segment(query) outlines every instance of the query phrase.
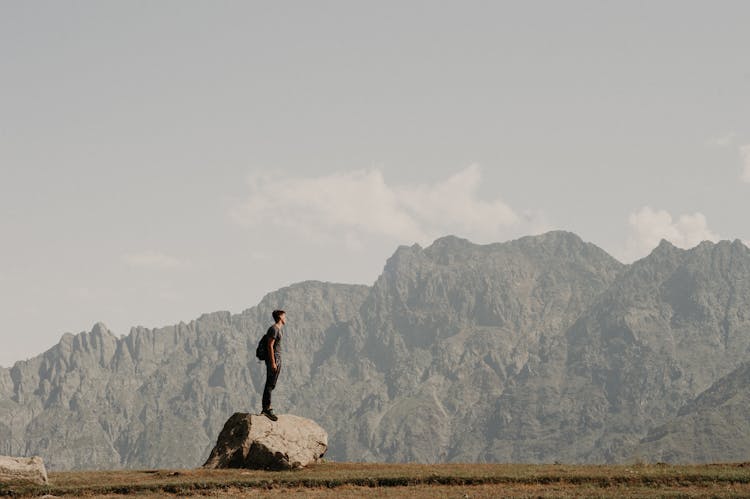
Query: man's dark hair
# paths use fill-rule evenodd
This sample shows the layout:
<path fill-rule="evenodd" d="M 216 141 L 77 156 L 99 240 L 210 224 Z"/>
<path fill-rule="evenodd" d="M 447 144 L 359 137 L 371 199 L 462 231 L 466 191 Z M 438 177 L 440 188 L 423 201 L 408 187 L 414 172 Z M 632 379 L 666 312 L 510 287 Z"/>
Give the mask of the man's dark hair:
<path fill-rule="evenodd" d="M 272 316 L 275 322 L 278 322 L 282 314 L 286 314 L 284 310 L 275 310 L 272 312 Z"/>

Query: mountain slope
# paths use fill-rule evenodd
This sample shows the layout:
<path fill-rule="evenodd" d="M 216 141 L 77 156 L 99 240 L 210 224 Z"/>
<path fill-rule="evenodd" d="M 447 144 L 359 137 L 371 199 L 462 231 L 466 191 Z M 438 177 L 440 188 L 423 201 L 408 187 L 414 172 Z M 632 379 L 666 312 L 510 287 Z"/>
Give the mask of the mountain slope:
<path fill-rule="evenodd" d="M 302 403 L 299 410 L 320 415 L 325 427 L 336 428 L 332 444 L 334 455 L 350 459 L 433 462 L 446 460 L 465 461 L 480 460 L 485 437 L 481 431 L 491 407 L 509 382 L 521 372 L 529 357 L 535 355 L 540 337 L 560 334 L 613 280 L 624 266 L 593 245 L 586 244 L 573 234 L 557 232 L 507 243 L 481 246 L 453 237 L 439 239 L 428 249 L 402 247 L 390 259 L 358 316 L 335 344 L 331 361 L 322 365 L 315 380 L 309 387 L 314 405 Z M 359 422 L 339 429 L 341 420 Z M 349 383 L 337 382 L 342 375 Z"/>
<path fill-rule="evenodd" d="M 89 333 L 64 336 L 60 343 L 41 356 L 0 371 L 0 454 L 42 454 L 51 469 L 196 466 L 205 458 L 224 420 L 235 411 L 257 411 L 265 372 L 254 358 L 255 342 L 268 326 L 273 308 L 288 310 L 283 371 L 273 400 L 277 411 L 297 413 L 315 419 L 329 431 L 330 459 L 356 461 L 419 461 L 615 462 L 632 459 L 689 460 L 698 452 L 686 445 L 665 453 L 651 430 L 674 421 L 697 396 L 750 358 L 750 250 L 738 242 L 705 243 L 686 251 L 663 242 L 646 258 L 627 266 L 571 233 L 558 231 L 499 244 L 479 245 L 451 236 L 439 239 L 429 247 L 399 247 L 372 287 L 305 282 L 268 294 L 259 305 L 234 316 L 222 311 L 162 329 L 134 328 L 128 336 L 117 339 L 100 323 Z M 735 433 L 724 427 L 712 445 L 717 449 Z"/>
<path fill-rule="evenodd" d="M 257 340 L 270 324 L 270 312 L 281 304 L 293 310 L 296 323 L 287 328 L 286 356 L 298 360 L 285 366 L 285 382 L 297 384 L 309 377 L 311 362 L 306 352 L 314 350 L 327 330 L 340 321 L 346 321 L 356 312 L 367 291 L 368 287 L 306 282 L 270 294 L 256 307 L 234 316 L 226 312 L 207 314 L 193 321 L 159 329 L 134 328 L 128 336 L 118 340 L 101 324 L 96 324 L 91 332 L 64 336 L 59 344 L 40 356 L 25 362 L 18 362 L 9 372 L 14 387 L 3 394 L 0 418 L 9 429 L 0 428 L 0 447 L 8 454 L 36 454 L 44 456 L 50 469 L 144 467 L 193 467 L 206 455 L 228 415 L 239 410 L 250 411 L 260 406 L 259 390 L 263 382 L 263 369 L 254 356 Z"/>
<path fill-rule="evenodd" d="M 489 454 L 516 461 L 540 461 L 607 462 L 622 461 L 632 457 L 633 449 L 650 428 L 676 413 L 682 405 L 748 358 L 750 350 L 750 322 L 745 312 L 750 306 L 750 251 L 739 242 L 704 243 L 690 250 L 681 250 L 664 241 L 649 256 L 631 265 L 566 332 L 564 338 L 551 340 L 544 356 L 529 362 L 527 374 L 501 396 L 487 433 L 496 435 Z"/>
<path fill-rule="evenodd" d="M 647 455 L 654 460 L 692 463 L 726 461 L 746 461 L 750 452 L 750 373 L 750 362 L 745 362 L 731 373 L 717 381 L 712 386 L 682 408 L 673 419 L 649 431 L 634 452 L 638 455 Z"/>

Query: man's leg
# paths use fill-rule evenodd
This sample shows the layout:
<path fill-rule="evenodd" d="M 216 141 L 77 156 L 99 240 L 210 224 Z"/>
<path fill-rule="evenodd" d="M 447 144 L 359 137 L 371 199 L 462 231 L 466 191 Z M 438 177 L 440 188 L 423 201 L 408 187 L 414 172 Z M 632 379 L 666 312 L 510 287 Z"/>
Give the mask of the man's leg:
<path fill-rule="evenodd" d="M 262 408 L 263 412 L 268 411 L 271 407 L 271 391 L 275 388 L 281 366 L 277 363 L 277 369 L 274 373 L 270 361 L 266 361 L 266 382 L 264 388 L 262 400 Z"/>

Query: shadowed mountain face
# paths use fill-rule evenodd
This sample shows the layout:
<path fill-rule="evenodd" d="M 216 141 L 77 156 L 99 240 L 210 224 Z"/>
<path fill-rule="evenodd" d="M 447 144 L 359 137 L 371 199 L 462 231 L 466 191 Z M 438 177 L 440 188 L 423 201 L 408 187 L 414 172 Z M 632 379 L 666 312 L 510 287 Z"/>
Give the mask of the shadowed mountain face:
<path fill-rule="evenodd" d="M 274 398 L 275 410 L 311 417 L 329 431 L 330 459 L 358 461 L 439 461 L 616 462 L 634 458 L 677 461 L 723 460 L 721 439 L 734 439 L 731 427 L 711 432 L 712 422 L 730 421 L 729 402 L 746 396 L 737 382 L 728 385 L 734 396 L 709 396 L 730 373 L 750 358 L 750 250 L 738 242 L 704 243 L 686 252 L 663 242 L 651 255 L 627 267 L 571 233 L 554 232 L 501 244 L 477 245 L 451 236 L 438 240 L 430 248 L 399 247 L 373 287 L 306 282 L 267 295 L 259 305 L 235 316 L 225 312 L 205 315 L 192 322 L 155 330 L 136 328 L 119 340 L 98 323 L 90 333 L 63 336 L 59 344 L 40 356 L 0 371 L 0 454 L 41 454 L 51 469 L 141 467 L 194 467 L 205 460 L 224 421 L 236 411 L 258 411 L 265 369 L 254 358 L 255 344 L 268 325 L 274 307 L 288 310 L 282 373 Z M 716 436 L 709 445 L 675 444 L 702 431 Z M 750 459 L 740 448 L 731 458 Z"/>
<path fill-rule="evenodd" d="M 557 459 L 563 461 L 606 462 L 621 461 L 636 457 L 648 459 L 658 454 L 633 455 L 633 448 L 650 428 L 677 414 L 683 405 L 748 358 L 750 347 L 750 316 L 746 312 L 750 303 L 750 251 L 738 242 L 704 243 L 689 251 L 679 250 L 665 241 L 649 256 L 631 265 L 614 282 L 551 347 L 548 360 L 529 362 L 529 374 L 498 399 L 494 421 L 488 431 L 497 431 L 491 454 L 514 460 L 545 461 L 553 448 Z M 672 455 L 674 461 L 693 460 L 687 455 Z M 707 460 L 722 460 L 721 454 L 715 454 Z"/>
<path fill-rule="evenodd" d="M 677 415 L 664 424 L 652 429 L 635 450 L 635 455 L 646 455 L 656 460 L 665 461 L 711 462 L 719 460 L 726 461 L 747 461 L 750 447 L 750 366 L 750 361 L 745 363 L 715 383 L 707 390 L 681 408 Z"/>

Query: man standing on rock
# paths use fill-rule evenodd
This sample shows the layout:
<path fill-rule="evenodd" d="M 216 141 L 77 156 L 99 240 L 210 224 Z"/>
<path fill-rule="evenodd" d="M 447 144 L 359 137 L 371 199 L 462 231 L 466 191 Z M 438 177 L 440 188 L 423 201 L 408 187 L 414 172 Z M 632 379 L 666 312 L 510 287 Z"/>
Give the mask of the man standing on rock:
<path fill-rule="evenodd" d="M 277 421 L 278 417 L 275 415 L 271 406 L 271 392 L 275 388 L 281 365 L 281 350 L 282 328 L 286 322 L 286 315 L 284 310 L 276 310 L 271 314 L 275 322 L 268 330 L 266 334 L 266 346 L 268 350 L 265 361 L 266 367 L 266 379 L 262 399 L 262 414 L 266 416 L 273 421 Z"/>

